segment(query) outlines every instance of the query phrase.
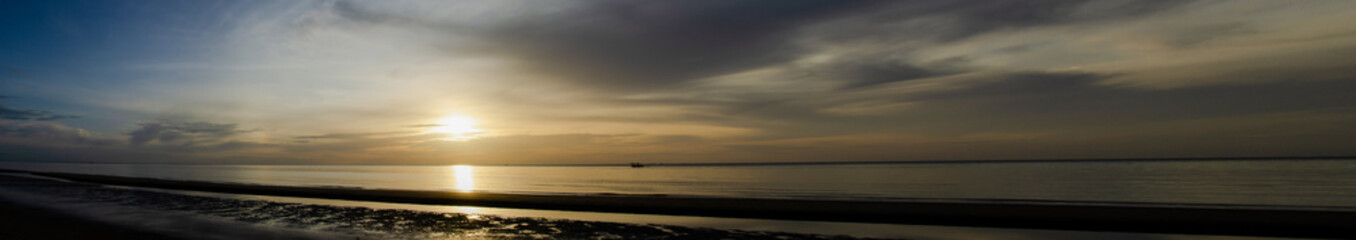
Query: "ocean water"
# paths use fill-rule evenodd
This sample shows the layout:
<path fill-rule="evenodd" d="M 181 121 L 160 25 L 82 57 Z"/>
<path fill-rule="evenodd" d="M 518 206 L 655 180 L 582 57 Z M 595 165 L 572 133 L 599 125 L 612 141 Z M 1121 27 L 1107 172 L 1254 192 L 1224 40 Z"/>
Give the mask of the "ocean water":
<path fill-rule="evenodd" d="M 1356 159 L 1290 160 L 1272 160 L 1023 162 L 782 165 L 698 166 L 659 166 L 640 168 L 624 166 L 395 166 L 207 165 L 1 163 L 0 168 L 42 171 L 272 185 L 487 192 L 535 194 L 636 194 L 744 198 L 819 199 L 884 201 L 906 201 L 926 199 L 996 201 L 1086 202 L 1126 204 L 1205 204 L 1356 208 Z"/>

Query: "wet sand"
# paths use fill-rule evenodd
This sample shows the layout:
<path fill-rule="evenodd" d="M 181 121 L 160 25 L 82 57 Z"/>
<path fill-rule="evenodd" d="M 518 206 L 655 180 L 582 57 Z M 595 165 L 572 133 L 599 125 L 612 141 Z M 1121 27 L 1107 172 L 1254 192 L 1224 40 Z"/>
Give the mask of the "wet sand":
<path fill-rule="evenodd" d="M 0 239 L 27 240 L 49 239 L 53 240 L 98 239 L 132 239 L 161 240 L 178 239 L 158 234 L 151 233 L 86 219 L 50 210 L 18 204 L 0 199 Z"/>
<path fill-rule="evenodd" d="M 501 239 L 750 239 L 785 240 L 799 239 L 840 240 L 870 239 L 849 236 L 691 227 L 658 224 L 609 222 L 531 217 L 510 217 L 464 213 L 281 202 L 216 196 L 202 196 L 142 188 L 124 188 L 95 184 L 16 176 L 0 175 L 0 196 L 23 196 L 20 202 L 91 214 L 101 214 L 100 221 L 126 223 L 134 229 L 169 232 L 192 239 Z M 98 238 L 129 239 L 143 239 L 136 235 L 110 234 L 97 223 L 70 223 L 80 219 L 67 219 L 67 222 L 48 223 L 33 228 L 19 229 L 15 235 L 0 235 L 1 239 L 88 239 L 88 235 L 56 236 L 43 234 L 59 230 L 97 234 Z M 55 213 L 39 210 L 16 218 L 20 222 L 26 215 Z"/>
<path fill-rule="evenodd" d="M 1180 206 L 1124 206 L 983 202 L 874 202 L 750 199 L 706 198 L 620 195 L 612 196 L 561 196 L 423 191 L 350 189 L 271 186 L 53 173 L 31 173 L 36 175 L 103 184 L 228 193 L 406 203 L 476 206 L 514 208 L 723 217 L 939 225 L 1103 231 L 1296 237 L 1343 237 L 1352 229 L 1356 229 L 1356 212 L 1340 211 L 1242 208 L 1225 206 L 1184 207 Z"/>

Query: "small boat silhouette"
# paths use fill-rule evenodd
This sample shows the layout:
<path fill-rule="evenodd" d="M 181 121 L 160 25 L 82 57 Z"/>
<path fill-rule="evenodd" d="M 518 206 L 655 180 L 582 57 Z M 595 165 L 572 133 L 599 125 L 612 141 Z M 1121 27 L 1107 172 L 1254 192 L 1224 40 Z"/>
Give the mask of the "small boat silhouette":
<path fill-rule="evenodd" d="M 642 164 L 637 162 L 633 162 L 629 165 L 633 168 L 641 168 L 646 166 Z"/>

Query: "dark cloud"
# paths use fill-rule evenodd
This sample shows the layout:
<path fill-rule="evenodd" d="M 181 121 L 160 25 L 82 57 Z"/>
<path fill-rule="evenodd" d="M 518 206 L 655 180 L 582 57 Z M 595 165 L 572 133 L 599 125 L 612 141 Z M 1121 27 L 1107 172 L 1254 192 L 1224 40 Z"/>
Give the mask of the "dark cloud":
<path fill-rule="evenodd" d="M 58 114 L 47 111 L 39 110 L 32 110 L 14 109 L 6 107 L 2 104 L 0 104 L 0 119 L 15 120 L 44 121 L 48 121 L 72 118 L 77 118 L 78 116 Z M 12 98 L 5 96 L 0 96 L 0 99 L 7 98 Z"/>
<path fill-rule="evenodd" d="M 657 88 L 681 82 L 780 63 L 795 57 L 804 50 L 791 41 L 797 28 L 808 23 L 850 14 L 857 10 L 884 3 L 880 1 L 780 1 L 775 4 L 755 1 L 703 1 L 674 2 L 660 1 L 583 1 L 559 11 L 536 14 L 528 12 L 504 22 L 484 27 L 474 27 L 426 19 L 419 19 L 366 8 L 359 4 L 344 2 L 334 4 L 333 10 L 341 17 L 361 23 L 409 26 L 470 35 L 484 42 L 474 50 L 509 58 L 531 72 L 582 84 L 592 88 L 635 90 Z"/>
<path fill-rule="evenodd" d="M 1096 81 L 1104 80 L 1111 76 L 1086 73 L 1054 73 L 1029 72 L 1025 73 L 1015 73 L 992 77 L 994 79 L 980 84 L 952 91 L 942 91 L 917 93 L 901 96 L 910 101 L 965 100 L 987 98 L 1017 98 L 1015 99 L 1051 96 L 1063 94 L 1083 92 L 1095 92 L 1098 88 L 1108 88 L 1096 85 Z"/>
<path fill-rule="evenodd" d="M 1258 31 L 1251 26 L 1244 23 L 1235 22 L 1231 23 L 1211 24 L 1205 25 L 1184 27 L 1168 36 L 1168 43 L 1174 46 L 1183 48 L 1195 46 L 1213 41 L 1219 39 L 1242 35 L 1258 33 Z"/>
<path fill-rule="evenodd" d="M 1021 74 L 993 83 L 952 92 L 925 94 L 911 100 L 917 107 L 908 113 L 915 116 L 898 116 L 902 123 L 925 124 L 933 129 L 955 132 L 1015 131 L 1046 130 L 1108 126 L 1122 126 L 1202 119 L 1248 118 L 1252 116 L 1294 112 L 1356 107 L 1356 98 L 1342 90 L 1356 87 L 1356 82 L 1349 81 L 1274 82 L 1269 84 L 1217 86 L 1167 90 L 1128 89 L 1098 84 L 1106 76 L 1079 74 Z M 894 127 L 917 131 L 928 131 L 907 125 Z"/>
<path fill-rule="evenodd" d="M 842 87 L 849 89 L 866 87 L 893 82 L 904 81 L 951 74 L 956 73 L 952 70 L 940 69 L 933 69 L 901 63 L 886 61 L 878 61 L 862 62 L 843 63 L 838 63 L 827 72 L 829 76 L 845 83 Z"/>
<path fill-rule="evenodd" d="M 358 153 L 370 149 L 400 147 L 405 147 L 411 144 L 425 143 L 433 141 L 442 141 L 446 136 L 439 134 L 422 133 L 402 131 L 400 132 L 343 133 L 332 133 L 294 137 L 293 145 L 283 147 L 284 150 L 293 153 L 316 153 L 327 154 Z"/>
<path fill-rule="evenodd" d="M 338 15 L 342 17 L 364 23 L 381 24 L 417 24 L 422 21 L 404 15 L 396 14 L 390 14 L 383 12 L 373 11 L 362 7 L 350 1 L 338 1 L 331 4 L 331 10 Z"/>
<path fill-rule="evenodd" d="M 154 141 L 167 144 L 175 144 L 192 145 L 200 143 L 205 143 L 218 142 L 226 139 L 239 133 L 250 132 L 247 130 L 241 130 L 237 129 L 237 124 L 222 124 L 206 122 L 188 122 L 158 121 L 157 122 L 141 123 L 139 129 L 129 133 L 129 142 L 135 145 L 142 145 Z"/>
<path fill-rule="evenodd" d="M 1098 0 L 1048 0 L 1026 1 L 983 0 L 979 1 L 897 1 L 887 7 L 876 8 L 858 13 L 856 17 L 821 26 L 818 38 L 824 41 L 841 41 L 919 39 L 930 39 L 942 41 L 955 40 L 997 30 L 1031 27 L 1056 24 L 1081 23 L 1116 20 L 1143 16 L 1193 2 L 1189 1 L 1120 1 Z"/>
<path fill-rule="evenodd" d="M 183 144 L 175 145 L 145 145 L 137 147 L 137 150 L 177 154 L 210 154 L 224 152 L 231 152 L 235 153 L 266 150 L 273 150 L 283 147 L 277 144 L 230 140 L 205 141 L 201 140 L 195 142 L 179 141 Z M 271 156 L 280 158 L 287 156 Z"/>
<path fill-rule="evenodd" d="M 751 1 L 602 1 L 591 3 L 568 12 L 519 20 L 492 30 L 488 38 L 497 45 L 494 49 L 515 59 L 526 68 L 596 87 L 629 89 L 661 87 L 679 82 L 718 75 L 783 62 L 797 55 L 801 50 L 789 41 L 794 29 L 800 25 L 820 19 L 846 14 L 873 4 L 862 1 L 784 1 L 773 4 Z"/>
<path fill-rule="evenodd" d="M 318 135 L 312 135 L 293 137 L 299 139 L 350 139 L 365 138 L 383 136 L 397 135 L 402 134 L 413 133 L 411 132 L 376 132 L 374 133 L 333 133 Z M 437 126 L 442 126 L 440 125 L 434 125 Z"/>
<path fill-rule="evenodd" d="M 82 129 L 74 128 L 59 123 L 47 122 L 35 122 L 25 121 L 21 122 L 0 120 L 0 138 L 17 138 L 27 142 L 63 143 L 68 144 L 91 145 L 110 145 L 118 142 L 111 139 L 97 137 Z"/>
<path fill-rule="evenodd" d="M 751 95 L 724 101 L 673 101 L 651 100 L 634 103 L 644 105 L 662 104 L 691 108 L 699 112 L 668 117 L 664 120 L 759 130 L 756 139 L 779 139 L 877 133 L 907 133 L 927 135 L 962 135 L 1001 132 L 1036 132 L 1074 129 L 1111 134 L 1120 130 L 1101 128 L 1108 126 L 1128 126 L 1203 119 L 1248 119 L 1253 116 L 1356 107 L 1356 95 L 1348 94 L 1346 89 L 1356 88 L 1356 79 L 1338 80 L 1317 80 L 1301 78 L 1260 84 L 1215 86 L 1175 89 L 1136 89 L 1104 84 L 1105 80 L 1119 75 L 1075 72 L 1018 72 L 981 75 L 963 80 L 942 81 L 930 79 L 917 85 L 947 87 L 919 91 L 908 82 L 825 92 Z M 848 114 L 838 110 L 856 108 Z M 1183 130 L 1181 134 L 1194 134 Z"/>
<path fill-rule="evenodd" d="M 1156 120 L 1235 116 L 1356 106 L 1356 97 L 1342 91 L 1356 86 L 1355 80 L 1281 82 L 1247 85 L 1230 85 L 1162 90 L 1133 89 L 1101 84 L 1099 81 L 1113 76 L 1081 73 L 1022 73 L 999 77 L 998 81 L 959 90 L 916 95 L 909 100 L 949 108 L 972 109 L 975 115 L 987 113 L 1009 116 L 1044 116 L 1068 118 L 1057 122 L 1062 124 L 1093 123 L 1113 121 L 1122 123 L 1151 122 Z"/>
<path fill-rule="evenodd" d="M 360 23 L 408 26 L 441 31 L 481 40 L 473 49 L 457 48 L 456 53 L 485 52 L 510 59 L 527 72 L 564 80 L 583 88 L 635 91 L 662 91 L 677 83 L 787 63 L 825 44 L 845 44 L 862 40 L 900 41 L 906 39 L 956 39 L 996 30 L 1054 24 L 1110 20 L 1140 16 L 1170 8 L 1187 1 L 993 1 L 676 1 L 584 1 L 552 11 L 524 11 L 510 14 L 506 21 L 475 26 L 390 13 L 351 2 L 337 2 L 331 7 L 338 16 Z M 846 89 L 951 73 L 955 70 L 908 64 L 907 59 L 847 56 L 840 63 L 828 68 L 806 70 L 844 83 Z"/>
<path fill-rule="evenodd" d="M 223 163 L 241 162 L 252 163 L 267 163 L 281 161 L 297 161 L 287 156 L 264 156 L 247 154 L 278 147 L 270 144 L 229 140 L 219 140 L 207 141 L 210 137 L 199 137 L 191 142 L 181 137 L 173 140 L 184 145 L 146 145 L 134 148 L 125 143 L 125 139 L 112 136 L 102 136 L 80 129 L 53 122 L 23 121 L 10 121 L 0 120 L 0 160 L 44 162 L 82 162 L 163 163 L 208 162 Z M 228 155 L 219 154 L 223 152 L 232 152 Z"/>
<path fill-rule="evenodd" d="M 992 0 L 980 2 L 952 2 L 934 9 L 926 9 L 925 11 L 956 15 L 962 21 L 960 31 L 951 34 L 958 36 L 966 36 L 996 29 L 1033 26 L 1060 23 L 1102 21 L 1141 16 L 1191 2 L 1174 0 L 1122 1 L 1072 0 L 1014 1 Z"/>
<path fill-rule="evenodd" d="M 679 82 L 732 73 L 782 63 L 800 56 L 816 46 L 806 46 L 796 40 L 803 35 L 802 28 L 822 23 L 830 30 L 816 32 L 814 38 L 829 39 L 828 43 L 884 36 L 892 40 L 925 38 L 954 39 L 1001 29 L 1065 23 L 1108 20 L 1139 16 L 1176 6 L 1184 1 L 1126 1 L 1118 4 L 1090 1 L 910 1 L 896 2 L 874 1 L 816 1 L 769 4 L 755 1 L 621 2 L 606 1 L 587 5 L 561 14 L 528 18 L 492 30 L 488 37 L 497 47 L 493 48 L 513 58 L 531 70 L 570 80 L 591 87 L 653 90 Z M 845 87 L 852 88 L 938 75 L 949 71 L 905 64 L 899 59 L 855 59 L 849 57 L 838 67 L 815 70 L 846 82 Z M 944 19 L 923 24 L 899 24 L 920 19 Z M 838 18 L 847 18 L 848 26 L 833 25 Z"/>

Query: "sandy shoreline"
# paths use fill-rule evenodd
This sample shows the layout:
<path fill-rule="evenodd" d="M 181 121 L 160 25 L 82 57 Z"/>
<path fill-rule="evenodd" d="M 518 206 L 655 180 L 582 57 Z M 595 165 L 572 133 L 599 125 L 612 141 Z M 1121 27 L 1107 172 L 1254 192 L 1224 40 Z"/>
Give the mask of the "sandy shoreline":
<path fill-rule="evenodd" d="M 749 218 L 938 225 L 1101 231 L 1202 234 L 1294 237 L 1341 237 L 1350 229 L 1356 229 L 1356 212 L 1304 210 L 1195 208 L 1144 206 L 1098 206 L 988 203 L 912 202 L 873 202 L 673 197 L 651 196 L 549 196 L 535 195 L 392 190 L 341 189 L 252 185 L 55 173 L 31 173 L 36 175 L 103 184 L 228 193 L 404 203 L 455 205 L 536 209 Z"/>
<path fill-rule="evenodd" d="M 49 237 L 48 231 L 85 231 L 93 233 L 111 232 L 100 227 L 112 222 L 115 230 L 122 229 L 166 234 L 187 239 L 507 239 L 756 239 L 780 240 L 803 239 L 836 240 L 877 239 L 851 236 L 847 233 L 817 234 L 788 231 L 744 230 L 719 227 L 700 227 L 619 221 L 603 221 L 532 216 L 501 216 L 473 210 L 469 212 L 360 206 L 341 204 L 288 202 L 225 194 L 190 193 L 144 188 L 130 188 L 25 176 L 11 176 L 7 174 L 0 177 L 0 196 L 12 201 L 38 207 L 29 214 L 11 216 L 17 221 L 24 220 L 26 215 L 52 215 L 62 213 L 78 218 L 18 230 L 2 239 L 89 239 L 81 236 Z M 138 239 L 135 235 L 126 237 L 113 233 L 98 236 Z M 93 219 L 91 224 L 81 224 L 81 219 Z M 95 226 L 87 231 L 85 226 Z"/>
<path fill-rule="evenodd" d="M 0 239 L 72 239 L 130 239 L 161 240 L 178 239 L 171 237 L 138 230 L 69 215 L 52 210 L 29 206 L 0 199 Z"/>

